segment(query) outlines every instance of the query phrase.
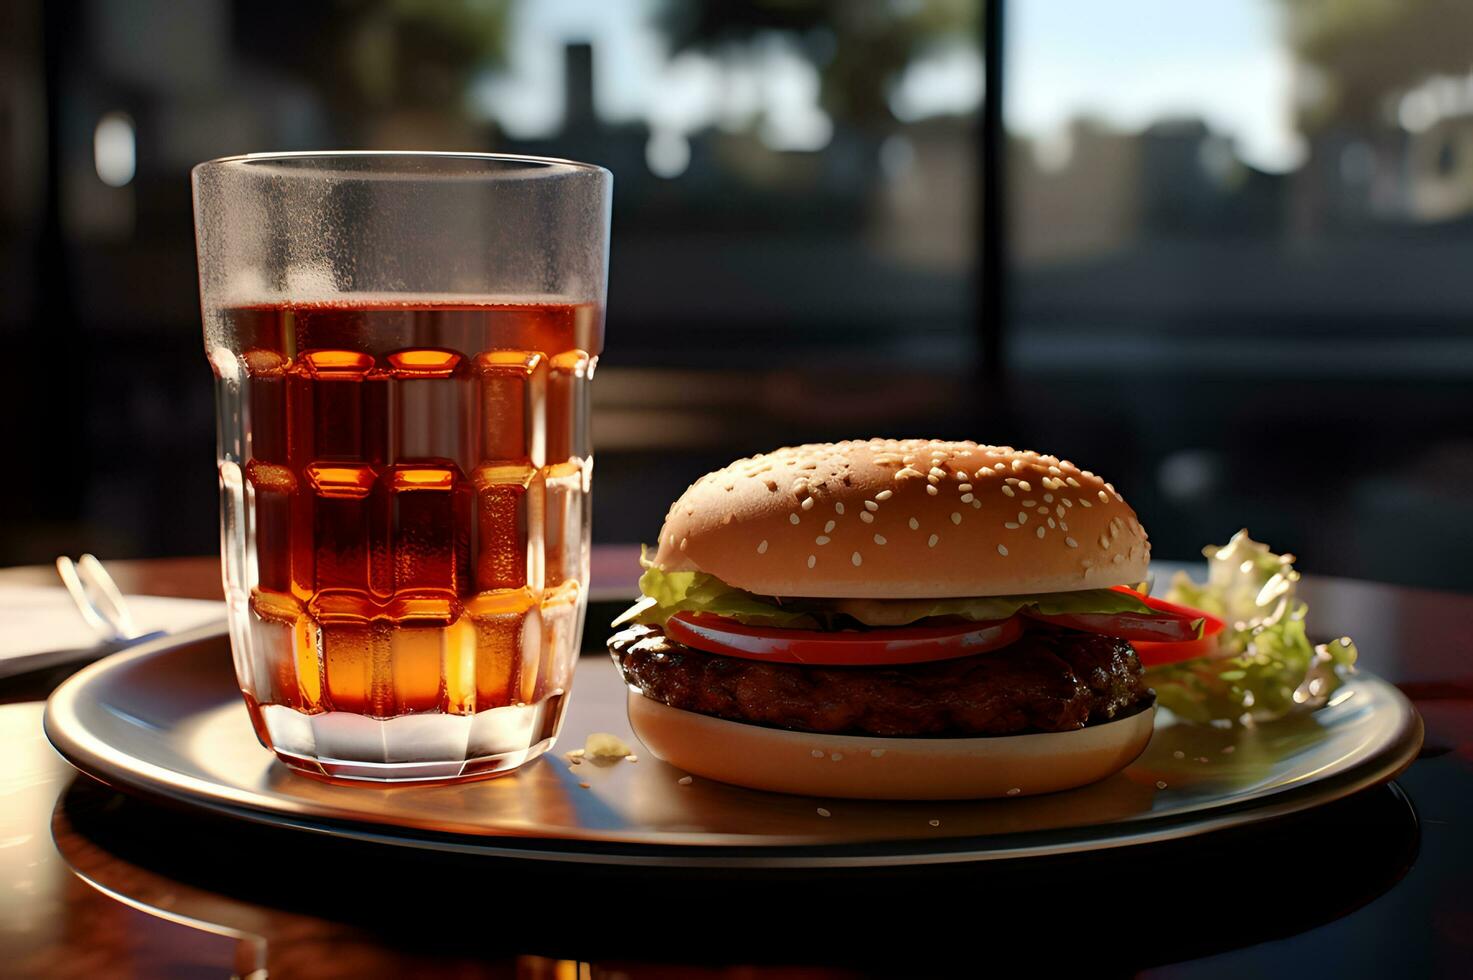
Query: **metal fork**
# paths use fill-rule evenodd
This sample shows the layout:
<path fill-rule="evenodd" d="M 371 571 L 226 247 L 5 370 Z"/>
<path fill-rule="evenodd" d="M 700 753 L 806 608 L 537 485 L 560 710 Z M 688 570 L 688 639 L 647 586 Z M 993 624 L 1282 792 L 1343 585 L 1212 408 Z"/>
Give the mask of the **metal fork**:
<path fill-rule="evenodd" d="M 56 569 L 83 618 L 106 642 L 121 643 L 138 640 L 142 636 L 132 616 L 125 599 L 112 578 L 100 561 L 90 554 L 85 554 L 76 562 L 66 555 L 56 558 Z"/>

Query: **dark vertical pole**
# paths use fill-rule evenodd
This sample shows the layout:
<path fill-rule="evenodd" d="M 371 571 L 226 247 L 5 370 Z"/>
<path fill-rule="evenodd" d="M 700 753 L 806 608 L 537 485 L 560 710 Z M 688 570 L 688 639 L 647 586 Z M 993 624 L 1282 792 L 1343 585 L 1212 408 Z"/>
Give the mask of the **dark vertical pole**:
<path fill-rule="evenodd" d="M 1004 116 L 1005 34 L 1004 0 L 981 0 L 985 89 L 982 106 L 980 141 L 981 186 L 978 201 L 978 244 L 980 253 L 976 286 L 977 334 L 982 421 L 986 429 L 978 438 L 999 442 L 1013 439 L 1006 364 L 1007 296 L 1007 216 L 1005 195 L 1007 145 Z"/>
<path fill-rule="evenodd" d="M 53 0 L 40 3 L 45 115 L 45 189 L 43 221 L 37 244 L 37 299 L 29 336 L 36 358 L 28 363 L 63 364 L 77 387 L 63 395 L 57 388 L 58 377 L 34 372 L 22 379 L 30 405 L 43 406 L 26 427 L 36 444 L 36 451 L 46 456 L 51 477 L 42 491 L 33 491 L 34 512 L 44 521 L 76 524 L 82 504 L 84 467 L 88 450 L 85 413 L 87 368 L 78 331 L 71 256 L 66 234 L 63 181 L 68 161 L 68 68 L 84 12 L 75 0 Z"/>

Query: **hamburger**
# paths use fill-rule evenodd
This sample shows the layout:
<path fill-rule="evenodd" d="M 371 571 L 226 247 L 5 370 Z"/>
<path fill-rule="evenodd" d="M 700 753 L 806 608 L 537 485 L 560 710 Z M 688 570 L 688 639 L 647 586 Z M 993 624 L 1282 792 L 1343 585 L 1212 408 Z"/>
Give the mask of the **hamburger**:
<path fill-rule="evenodd" d="M 640 581 L 642 596 L 614 625 L 609 651 L 627 683 L 632 730 L 655 756 L 696 775 L 758 789 L 843 797 L 934 799 L 1027 795 L 1069 788 L 1101 779 L 1133 762 L 1151 737 L 1155 701 L 1130 640 L 1190 639 L 1200 631 L 1199 621 L 1155 605 L 1133 586 L 1146 578 L 1151 546 L 1134 512 L 1110 483 L 1055 456 L 967 442 L 869 440 L 791 447 L 737 461 L 698 480 L 672 505 Z"/>

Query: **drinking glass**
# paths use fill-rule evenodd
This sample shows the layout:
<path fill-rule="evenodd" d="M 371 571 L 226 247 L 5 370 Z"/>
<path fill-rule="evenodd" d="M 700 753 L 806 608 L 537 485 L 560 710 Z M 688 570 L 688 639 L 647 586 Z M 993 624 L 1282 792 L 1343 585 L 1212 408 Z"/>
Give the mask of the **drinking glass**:
<path fill-rule="evenodd" d="M 611 176 L 599 166 L 484 153 L 362 153 L 251 154 L 203 163 L 192 172 L 205 346 L 215 378 L 223 572 L 235 669 L 256 734 L 285 764 L 319 776 L 374 781 L 447 780 L 510 771 L 552 747 L 570 690 L 587 599 L 591 471 L 587 392 L 603 339 Z"/>

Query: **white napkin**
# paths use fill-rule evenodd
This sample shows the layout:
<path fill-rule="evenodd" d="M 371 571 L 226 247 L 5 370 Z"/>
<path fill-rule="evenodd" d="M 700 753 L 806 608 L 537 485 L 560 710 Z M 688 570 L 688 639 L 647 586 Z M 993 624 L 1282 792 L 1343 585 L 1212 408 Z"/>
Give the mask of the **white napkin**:
<path fill-rule="evenodd" d="M 38 668 L 65 658 L 55 655 L 71 651 L 89 651 L 101 645 L 100 637 L 84 622 L 67 591 L 62 587 L 0 586 L 0 676 Z M 218 601 L 141 596 L 127 596 L 127 603 L 137 627 L 144 633 L 158 631 L 175 632 L 222 620 L 225 615 L 225 603 Z"/>

